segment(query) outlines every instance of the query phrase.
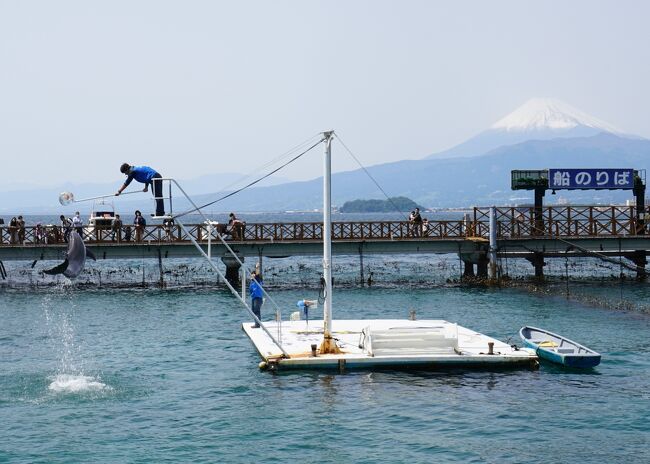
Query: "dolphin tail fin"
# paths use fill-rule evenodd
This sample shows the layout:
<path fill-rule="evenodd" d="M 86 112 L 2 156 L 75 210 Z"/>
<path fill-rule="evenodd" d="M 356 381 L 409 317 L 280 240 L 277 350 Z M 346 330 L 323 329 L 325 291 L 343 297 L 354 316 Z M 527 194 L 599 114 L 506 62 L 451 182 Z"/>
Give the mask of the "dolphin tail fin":
<path fill-rule="evenodd" d="M 61 274 L 67 269 L 69 263 L 67 258 L 65 261 L 59 265 L 51 269 L 43 271 L 46 274 L 52 275 Z"/>
<path fill-rule="evenodd" d="M 96 261 L 96 257 L 95 256 L 87 247 L 86 249 L 86 256 L 91 258 L 92 260 Z"/>

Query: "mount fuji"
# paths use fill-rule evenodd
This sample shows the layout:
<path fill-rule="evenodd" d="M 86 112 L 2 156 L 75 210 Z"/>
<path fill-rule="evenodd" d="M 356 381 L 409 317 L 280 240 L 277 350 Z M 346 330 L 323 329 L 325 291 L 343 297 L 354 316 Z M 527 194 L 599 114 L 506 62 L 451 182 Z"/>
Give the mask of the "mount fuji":
<path fill-rule="evenodd" d="M 452 148 L 426 157 L 426 159 L 438 159 L 477 156 L 484 154 L 495 148 L 512 145 L 531 140 L 548 140 L 558 138 L 588 137 L 604 132 L 626 138 L 639 138 L 634 136 L 627 135 L 612 125 L 587 114 L 559 100 L 551 98 L 533 98 L 528 101 L 511 113 L 496 122 L 488 129 Z"/>

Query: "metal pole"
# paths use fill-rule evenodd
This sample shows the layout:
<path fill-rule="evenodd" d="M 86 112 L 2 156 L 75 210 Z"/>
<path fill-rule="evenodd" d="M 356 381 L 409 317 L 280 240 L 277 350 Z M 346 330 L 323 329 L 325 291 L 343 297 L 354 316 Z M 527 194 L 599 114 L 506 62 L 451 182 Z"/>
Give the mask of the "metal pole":
<path fill-rule="evenodd" d="M 241 290 L 242 300 L 246 300 L 246 270 L 243 266 L 239 269 L 241 269 Z"/>
<path fill-rule="evenodd" d="M 495 205 L 490 207 L 489 226 L 489 278 L 492 280 L 496 280 L 497 276 L 497 232 L 496 209 Z"/>
<path fill-rule="evenodd" d="M 208 244 L 207 251 L 208 259 L 211 260 L 211 242 L 212 230 L 212 226 L 211 221 L 208 221 Z"/>
<path fill-rule="evenodd" d="M 159 281 L 160 288 L 164 288 L 164 274 L 162 262 L 162 256 L 160 247 L 159 246 L 157 251 L 158 255 L 159 273 L 160 274 Z"/>
<path fill-rule="evenodd" d="M 168 181 L 169 189 L 169 211 L 168 215 L 171 216 L 173 216 L 173 212 L 172 193 L 172 185 L 171 181 Z"/>
<path fill-rule="evenodd" d="M 323 133 L 325 140 L 323 187 L 323 274 L 325 282 L 324 320 L 323 322 L 324 338 L 320 350 L 322 354 L 327 353 L 337 353 L 338 349 L 332 338 L 332 285 L 331 262 L 331 230 L 332 226 L 331 221 L 331 143 L 333 135 L 333 131 L 328 131 Z"/>
<path fill-rule="evenodd" d="M 364 287 L 365 283 L 364 268 L 363 254 L 362 245 L 359 246 L 360 266 L 360 282 L 362 287 Z"/>

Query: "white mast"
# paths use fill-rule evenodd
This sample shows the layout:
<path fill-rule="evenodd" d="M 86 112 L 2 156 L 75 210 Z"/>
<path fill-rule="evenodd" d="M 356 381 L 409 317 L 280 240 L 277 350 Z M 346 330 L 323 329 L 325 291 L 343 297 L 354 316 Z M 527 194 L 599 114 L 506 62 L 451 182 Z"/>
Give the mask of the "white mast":
<path fill-rule="evenodd" d="M 324 332 L 324 337 L 320 349 L 320 354 L 332 354 L 340 352 L 331 335 L 332 327 L 332 284 L 331 261 L 331 231 L 332 227 L 331 222 L 331 143 L 334 131 L 327 131 L 323 133 L 325 143 L 324 164 L 323 187 L 323 275 L 325 282 L 324 286 L 325 296 L 323 316 Z"/>

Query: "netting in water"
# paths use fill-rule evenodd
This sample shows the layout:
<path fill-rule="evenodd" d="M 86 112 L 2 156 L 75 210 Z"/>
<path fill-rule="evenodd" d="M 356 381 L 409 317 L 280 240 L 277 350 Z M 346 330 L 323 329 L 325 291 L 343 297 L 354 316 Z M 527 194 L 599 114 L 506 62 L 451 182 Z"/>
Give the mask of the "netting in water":
<path fill-rule="evenodd" d="M 333 278 L 336 286 L 357 286 L 361 284 L 388 287 L 408 285 L 417 286 L 421 285 L 434 286 L 460 282 L 464 266 L 456 255 L 419 254 L 415 255 L 374 255 L 364 256 L 364 266 L 362 275 L 359 256 L 336 256 L 333 261 Z M 162 260 L 162 274 L 157 260 L 105 260 L 87 263 L 85 269 L 74 283 L 80 286 L 115 287 L 144 286 L 159 287 L 162 282 L 165 287 L 210 286 L 223 286 L 217 275 L 202 258 Z M 594 281 L 626 279 L 633 280 L 637 274 L 627 268 L 595 258 L 545 258 L 544 277 L 548 282 L 577 281 Z M 263 273 L 266 286 L 280 288 L 305 287 L 318 287 L 322 269 L 321 257 L 290 257 L 278 259 L 264 258 L 263 263 Z M 6 279 L 0 281 L 0 287 L 46 287 L 66 281 L 66 277 L 45 275 L 42 271 L 58 263 L 50 261 L 39 261 L 32 266 L 32 262 L 15 261 L 4 263 L 7 270 Z M 533 266 L 524 259 L 501 259 L 499 263 L 499 274 L 503 279 L 526 280 L 534 276 Z M 247 267 L 253 268 L 256 261 L 249 258 L 244 262 Z M 225 274 L 225 266 L 217 259 L 220 268 Z"/>

